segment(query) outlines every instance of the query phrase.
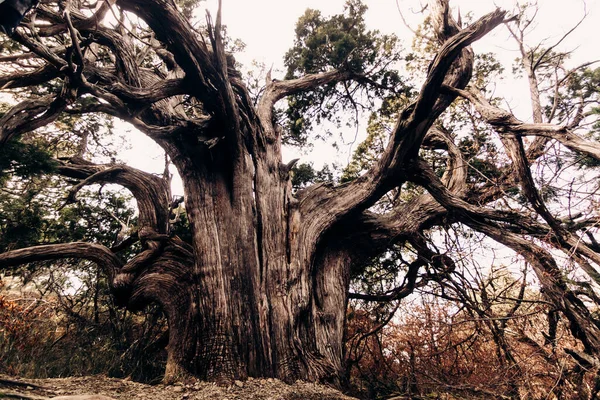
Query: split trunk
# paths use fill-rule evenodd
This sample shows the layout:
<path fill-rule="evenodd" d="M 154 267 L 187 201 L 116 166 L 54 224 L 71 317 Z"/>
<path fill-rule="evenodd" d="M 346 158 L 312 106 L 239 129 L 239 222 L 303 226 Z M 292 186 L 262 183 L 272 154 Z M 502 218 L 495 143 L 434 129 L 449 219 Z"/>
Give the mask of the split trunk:
<path fill-rule="evenodd" d="M 243 379 L 249 376 L 275 377 L 288 381 L 300 379 L 338 383 L 344 371 L 342 343 L 349 281 L 348 270 L 349 257 L 304 221 L 302 205 L 292 194 L 288 167 L 276 158 L 242 149 L 234 159 L 224 141 L 214 146 L 186 146 L 186 157 L 171 156 L 178 167 L 184 183 L 187 215 L 192 233 L 191 247 L 176 238 L 142 238 L 146 251 L 142 251 L 145 267 L 127 277 L 127 266 L 115 277 L 114 286 L 120 301 L 134 308 L 157 300 L 168 314 L 170 332 L 169 357 L 165 379 L 173 381 L 188 372 L 207 380 Z"/>

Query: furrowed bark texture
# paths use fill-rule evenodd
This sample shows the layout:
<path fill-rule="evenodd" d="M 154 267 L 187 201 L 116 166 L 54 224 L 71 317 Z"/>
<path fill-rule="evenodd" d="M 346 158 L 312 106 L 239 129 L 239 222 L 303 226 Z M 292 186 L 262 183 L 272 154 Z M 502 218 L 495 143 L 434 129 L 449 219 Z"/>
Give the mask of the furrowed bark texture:
<path fill-rule="evenodd" d="M 273 105 L 285 96 L 360 77 L 349 71 L 332 71 L 287 81 L 271 81 L 255 106 L 224 49 L 220 10 L 205 39 L 198 36 L 169 0 L 117 0 L 118 10 L 134 13 L 153 31 L 144 44 L 164 64 L 160 73 L 142 63 L 131 36 L 122 36 L 126 28 L 110 29 L 94 22 L 108 11 L 108 2 L 87 16 L 72 10 L 69 21 L 55 8 L 40 5 L 39 17 L 62 24 L 38 26 L 40 36 L 64 34 L 73 40 L 84 38 L 79 46 L 48 48 L 21 31 L 15 38 L 45 66 L 0 78 L 0 84 L 13 88 L 58 80 L 63 86 L 59 95 L 20 103 L 0 119 L 0 143 L 54 120 L 61 111 L 78 114 L 101 112 L 126 120 L 160 144 L 179 171 L 184 184 L 186 210 L 193 238 L 189 245 L 169 232 L 169 190 L 167 180 L 122 165 L 95 165 L 77 158 L 60 163 L 58 173 L 81 181 L 71 189 L 67 201 L 75 201 L 80 188 L 95 183 L 117 183 L 130 190 L 139 207 L 138 235 L 142 246 L 140 253 L 125 264 L 108 249 L 99 245 L 66 244 L 64 248 L 31 248 L 30 253 L 14 251 L 0 255 L 0 265 L 54 258 L 65 248 L 67 257 L 77 252 L 107 267 L 117 301 L 134 310 L 156 301 L 168 315 L 170 334 L 165 381 L 174 381 L 187 374 L 218 381 L 257 376 L 341 383 L 345 368 L 343 342 L 351 263 L 383 252 L 392 242 L 410 240 L 431 258 L 416 235 L 446 213 L 431 195 L 423 195 L 382 217 L 366 211 L 382 197 L 405 181 L 423 143 L 439 143 L 449 154 L 449 168 L 442 181 L 458 197 L 465 193 L 466 166 L 450 136 L 432 126 L 438 117 L 455 100 L 457 93 L 440 93 L 443 85 L 463 90 L 470 79 L 474 57 L 469 45 L 502 22 L 506 13 L 496 10 L 462 30 L 450 15 L 447 1 L 435 0 L 431 6 L 440 47 L 416 101 L 400 113 L 395 129 L 381 159 L 364 175 L 347 185 L 317 185 L 292 194 L 289 165 L 282 164 L 280 130 L 273 122 Z M 414 289 L 421 261 L 413 265 L 406 289 L 387 297 L 398 300 Z M 118 61 L 108 68 L 98 60 L 103 50 Z M 84 94 L 96 101 L 79 101 Z"/>

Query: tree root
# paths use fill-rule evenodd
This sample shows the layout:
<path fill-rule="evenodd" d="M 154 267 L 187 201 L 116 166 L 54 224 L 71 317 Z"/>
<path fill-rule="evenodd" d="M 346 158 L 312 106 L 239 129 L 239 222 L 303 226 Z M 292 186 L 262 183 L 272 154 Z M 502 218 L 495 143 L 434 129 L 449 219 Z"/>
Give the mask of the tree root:
<path fill-rule="evenodd" d="M 0 392 L 0 398 L 18 399 L 27 400 L 50 400 L 50 398 L 41 396 L 26 394 L 18 392 L 10 391 L 5 392 L 1 391 Z"/>
<path fill-rule="evenodd" d="M 0 377 L 0 384 L 24 387 L 30 386 L 30 387 L 38 389 L 47 389 L 46 387 L 38 385 L 34 383 L 29 382 L 20 380 L 16 380 L 8 378 Z"/>

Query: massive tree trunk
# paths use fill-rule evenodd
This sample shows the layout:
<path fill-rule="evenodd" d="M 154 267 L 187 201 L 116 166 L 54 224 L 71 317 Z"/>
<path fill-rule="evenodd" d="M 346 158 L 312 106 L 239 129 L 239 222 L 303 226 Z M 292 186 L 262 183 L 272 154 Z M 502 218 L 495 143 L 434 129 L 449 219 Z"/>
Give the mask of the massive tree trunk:
<path fill-rule="evenodd" d="M 212 379 L 253 376 L 276 376 L 291 380 L 302 378 L 314 380 L 334 377 L 342 371 L 333 369 L 330 359 L 325 359 L 317 350 L 317 342 L 322 344 L 332 341 L 328 336 L 316 336 L 318 308 L 314 311 L 313 263 L 312 256 L 304 251 L 312 243 L 302 243 L 298 237 L 300 218 L 294 204 L 287 175 L 277 159 L 256 161 L 260 155 L 249 154 L 245 149 L 236 161 L 219 154 L 223 146 L 218 145 L 201 155 L 202 160 L 192 168 L 180 167 L 185 187 L 186 206 L 193 233 L 194 262 L 193 276 L 197 278 L 194 308 L 199 312 L 193 369 L 203 378 Z M 336 306 L 341 311 L 344 307 L 344 285 L 339 285 L 331 294 L 341 300 Z M 341 360 L 341 352 L 336 358 Z"/>
<path fill-rule="evenodd" d="M 118 0 L 118 6 L 141 17 L 153 31 L 154 52 L 169 65 L 169 74 L 155 75 L 137 63 L 131 38 L 122 41 L 116 31 L 95 24 L 109 7 L 102 4 L 92 17 L 67 12 L 65 25 L 37 27 L 43 36 L 67 31 L 75 41 L 80 34 L 111 50 L 118 61 L 114 69 L 100 67 L 76 45 L 65 55 L 57 49 L 51 51 L 20 31 L 14 37 L 49 66 L 27 75 L 2 77 L 2 87 L 17 87 L 62 77 L 64 88 L 51 103 L 45 98 L 20 104 L 1 118 L 0 142 L 53 121 L 64 110 L 75 113 L 102 112 L 127 120 L 162 146 L 178 170 L 185 186 L 185 206 L 193 235 L 190 245 L 169 233 L 169 189 L 166 180 L 123 166 L 97 166 L 75 158 L 59 167 L 60 174 L 83 180 L 71 190 L 70 200 L 86 184 L 113 182 L 128 188 L 137 199 L 140 212 L 138 234 L 143 250 L 127 263 L 120 262 L 108 248 L 79 245 L 77 254 L 70 246 L 37 248 L 0 254 L 0 263 L 5 265 L 78 254 L 104 265 L 111 279 L 113 292 L 120 303 L 134 310 L 156 301 L 166 312 L 169 325 L 168 362 L 164 379 L 170 382 L 188 374 L 215 381 L 259 376 L 339 383 L 344 375 L 343 335 L 349 288 L 349 267 L 357 255 L 356 246 L 363 250 L 362 255 L 381 252 L 391 243 L 414 234 L 443 211 L 427 194 L 384 218 L 367 212 L 388 191 L 404 183 L 426 135 L 435 136 L 432 124 L 457 96 L 453 93 L 441 94 L 443 85 L 463 90 L 470 79 L 474 55 L 468 46 L 503 21 L 504 13 L 496 10 L 463 30 L 451 18 L 446 0 L 431 2 L 440 47 L 416 101 L 401 113 L 386 150 L 371 170 L 351 183 L 337 186 L 320 184 L 292 194 L 289 165 L 281 163 L 281 130 L 274 125 L 273 106 L 285 96 L 337 82 L 365 78 L 352 70 L 334 70 L 289 81 L 269 81 L 259 102 L 255 107 L 224 49 L 219 13 L 214 27 L 209 25 L 209 40 L 201 41 L 169 1 Z M 457 194 L 464 192 L 462 163 L 445 182 Z M 40 7 L 39 14 L 52 21 L 64 18 L 51 7 Z M 77 102 L 83 93 L 101 101 Z M 444 146 L 451 155 L 457 151 L 451 140 Z M 51 108 L 41 113 L 39 107 L 50 104 Z"/>

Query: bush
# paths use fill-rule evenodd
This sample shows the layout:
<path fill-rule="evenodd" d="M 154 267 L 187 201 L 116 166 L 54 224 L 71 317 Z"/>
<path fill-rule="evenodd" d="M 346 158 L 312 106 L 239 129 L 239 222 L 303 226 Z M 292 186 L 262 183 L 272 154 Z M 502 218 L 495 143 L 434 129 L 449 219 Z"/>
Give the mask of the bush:
<path fill-rule="evenodd" d="M 41 295 L 33 293 L 19 295 L 3 290 L 0 282 L 0 373 L 31 378 L 78 376 L 102 374 L 112 377 L 129 377 L 137 381 L 154 382 L 162 378 L 166 357 L 165 347 L 167 335 L 166 321 L 160 310 L 152 308 L 141 314 L 132 314 L 116 308 L 105 297 L 100 300 L 100 309 L 94 310 L 93 301 L 82 303 L 72 296 Z"/>

